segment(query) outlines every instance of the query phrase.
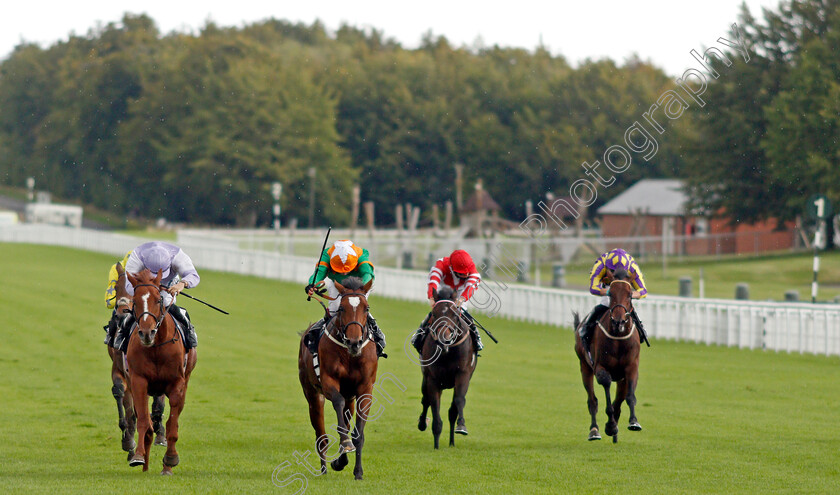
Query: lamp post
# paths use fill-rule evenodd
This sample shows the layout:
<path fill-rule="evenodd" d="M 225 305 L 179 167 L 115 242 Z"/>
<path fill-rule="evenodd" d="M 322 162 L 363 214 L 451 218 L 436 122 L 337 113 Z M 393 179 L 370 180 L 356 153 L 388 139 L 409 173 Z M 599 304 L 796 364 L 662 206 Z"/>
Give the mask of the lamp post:
<path fill-rule="evenodd" d="M 273 210 L 274 218 L 273 223 L 273 227 L 276 233 L 279 233 L 280 227 L 281 227 L 280 216 L 281 211 L 280 200 L 282 192 L 282 184 L 279 182 L 273 182 L 271 190 L 274 201 Z"/>
<path fill-rule="evenodd" d="M 314 228 L 314 218 L 315 196 L 315 186 L 316 168 L 311 166 L 308 170 L 308 175 L 310 179 L 310 190 L 309 207 L 309 211 L 308 224 L 309 228 Z"/>
<path fill-rule="evenodd" d="M 28 200 L 30 202 L 34 201 L 34 192 L 35 178 L 33 177 L 27 177 L 26 181 Z"/>

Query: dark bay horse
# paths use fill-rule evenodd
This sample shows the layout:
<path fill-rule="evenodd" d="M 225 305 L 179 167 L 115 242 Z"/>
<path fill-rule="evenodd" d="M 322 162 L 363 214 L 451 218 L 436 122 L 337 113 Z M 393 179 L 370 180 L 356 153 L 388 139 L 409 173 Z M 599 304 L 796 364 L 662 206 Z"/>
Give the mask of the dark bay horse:
<path fill-rule="evenodd" d="M 439 439 L 442 429 L 442 420 L 440 416 L 440 408 L 441 394 L 443 390 L 453 388 L 453 398 L 448 413 L 450 425 L 449 445 L 453 447 L 455 433 L 467 435 L 464 416 L 465 399 L 471 378 L 476 368 L 477 361 L 469 326 L 454 302 L 454 290 L 445 286 L 434 292 L 435 304 L 428 322 L 429 331 L 424 343 L 421 355 L 421 366 L 423 378 L 421 389 L 423 409 L 418 422 L 418 429 L 423 432 L 426 428 L 427 411 L 431 405 L 432 412 L 432 428 L 435 449 L 439 449 Z"/>
<path fill-rule="evenodd" d="M 136 445 L 134 437 L 136 430 L 136 415 L 125 368 L 124 353 L 108 345 L 107 349 L 111 360 L 112 394 L 116 401 L 119 420 L 118 424 L 122 432 L 122 449 L 128 453 L 128 460 L 133 456 Z M 118 330 L 124 320 L 132 311 L 132 301 L 125 289 L 125 273 L 121 263 L 117 262 L 115 266 L 118 275 L 115 287 L 115 310 L 109 323 L 109 330 L 112 336 Z M 162 416 L 164 408 L 163 396 L 154 397 L 152 408 L 152 417 L 154 428 L 156 445 L 166 445 L 164 428 L 162 424 Z"/>
<path fill-rule="evenodd" d="M 327 451 L 330 447 L 324 424 L 324 406 L 325 398 L 331 401 L 336 413 L 340 445 L 331 463 L 333 470 L 340 471 L 348 464 L 347 454 L 356 451 L 354 474 L 356 480 L 363 479 L 362 454 L 364 442 L 364 430 L 372 400 L 372 393 L 377 371 L 378 361 L 375 345 L 367 328 L 368 304 L 366 297 L 372 285 L 372 281 L 363 286 L 360 278 L 350 277 L 344 280 L 344 285 L 334 283 L 341 296 L 340 306 L 334 318 L 326 325 L 324 337 L 320 339 L 317 356 L 320 372 L 320 379 L 316 373 L 312 355 L 301 337 L 299 356 L 299 377 L 304 394 L 308 402 L 310 419 L 316 435 L 316 446 L 321 462 L 321 473 L 326 472 Z M 356 412 L 356 424 L 351 436 L 350 427 L 354 412 Z M 358 412 L 354 411 L 358 402 Z"/>
<path fill-rule="evenodd" d="M 596 419 L 598 404 L 594 389 L 593 377 L 605 389 L 608 421 L 605 427 L 605 433 L 613 438 L 613 442 L 617 442 L 618 428 L 617 424 L 621 411 L 621 403 L 626 400 L 630 413 L 628 429 L 632 431 L 638 431 L 642 429 L 636 418 L 635 409 L 636 401 L 635 390 L 637 385 L 640 348 L 640 335 L 630 314 L 633 310 L 631 295 L 633 291 L 632 285 L 626 280 L 627 274 L 624 270 L 618 269 L 609 287 L 609 309 L 598 321 L 590 339 L 590 354 L 586 352 L 578 331 L 581 323 L 578 313 L 574 313 L 575 337 L 575 352 L 579 358 L 582 380 L 588 395 L 587 403 L 591 418 L 589 440 L 601 440 Z M 611 402 L 610 391 L 611 382 L 616 382 L 617 386 L 615 401 Z"/>
<path fill-rule="evenodd" d="M 163 460 L 162 474 L 171 476 L 173 467 L 179 464 L 179 456 L 176 449 L 179 416 L 184 406 L 188 382 L 197 360 L 196 350 L 192 349 L 187 353 L 172 317 L 164 306 L 160 283 L 162 274 L 153 275 L 148 269 L 138 274 L 126 274 L 135 291 L 133 302 L 133 313 L 137 326 L 130 338 L 126 359 L 128 367 L 130 388 L 136 411 L 139 445 L 129 461 L 130 466 L 143 466 L 143 471 L 147 471 L 153 433 L 148 404 L 148 396 L 166 395 L 169 400 L 170 412 L 166 427 L 167 450 Z"/>

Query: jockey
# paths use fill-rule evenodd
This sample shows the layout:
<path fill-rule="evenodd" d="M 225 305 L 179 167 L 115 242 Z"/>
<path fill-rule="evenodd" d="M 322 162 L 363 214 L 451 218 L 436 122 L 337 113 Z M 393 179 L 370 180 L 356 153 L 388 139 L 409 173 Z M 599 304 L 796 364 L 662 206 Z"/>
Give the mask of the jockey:
<path fill-rule="evenodd" d="M 318 268 L 309 281 L 304 291 L 311 296 L 316 292 L 317 286 L 323 285 L 331 299 L 328 306 L 330 318 L 335 315 L 340 306 L 340 294 L 335 286 L 336 281 L 340 284 L 348 277 L 358 277 L 364 285 L 375 279 L 373 265 L 369 260 L 369 254 L 367 250 L 359 247 L 349 240 L 339 240 L 322 252 Z M 377 346 L 377 357 L 387 357 L 383 350 L 386 344 L 385 337 L 372 315 L 368 312 L 367 319 L 367 325 Z M 304 340 L 313 354 L 317 353 L 317 348 L 320 335 L 328 321 L 326 317 L 311 327 Z"/>
<path fill-rule="evenodd" d="M 175 305 L 177 295 L 184 289 L 196 287 L 201 280 L 190 257 L 178 247 L 168 243 L 153 241 L 141 245 L 132 251 L 124 265 L 126 273 L 137 274 L 148 268 L 155 275 L 160 271 L 162 275 L 161 280 L 161 285 L 165 290 L 161 291 L 163 302 L 174 319 L 184 332 L 184 345 L 186 351 L 197 346 L 197 335 L 186 310 Z M 125 320 L 118 337 L 115 341 L 113 347 L 123 350 L 127 349 L 129 332 L 134 321 L 130 318 Z M 134 288 L 126 276 L 125 287 L 129 295 L 134 295 Z"/>
<path fill-rule="evenodd" d="M 623 269 L 628 273 L 633 290 L 631 297 L 637 299 L 645 298 L 647 293 L 642 272 L 632 256 L 622 249 L 616 248 L 600 256 L 595 263 L 590 274 L 590 293 L 601 297 L 600 303 L 591 311 L 580 328 L 580 333 L 584 348 L 588 348 L 592 332 L 597 322 L 609 308 L 608 284 L 616 270 Z M 641 322 L 635 310 L 630 312 L 641 335 L 642 341 L 646 341 L 646 335 Z"/>
<path fill-rule="evenodd" d="M 111 317 L 107 325 L 103 327 L 107 334 L 105 340 L 105 344 L 113 347 L 113 341 L 119 322 L 124 315 L 117 315 L 116 310 L 117 301 L 116 296 L 117 296 L 116 285 L 118 281 L 119 275 L 117 271 L 117 262 L 110 267 L 109 276 L 109 280 L 104 298 L 106 307 L 113 310 Z M 125 256 L 118 264 L 124 267 L 132 251 L 128 251 Z"/>
<path fill-rule="evenodd" d="M 456 292 L 456 304 L 460 309 L 470 327 L 476 353 L 484 348 L 472 316 L 468 313 L 466 304 L 478 288 L 481 278 L 471 257 L 466 251 L 458 249 L 452 252 L 450 256 L 439 259 L 430 270 L 427 295 L 430 304 L 433 308 L 435 303 L 432 293 L 443 285 L 448 286 Z M 428 321 L 432 313 L 430 312 L 423 321 L 412 339 L 412 343 L 419 353 L 421 354 Z"/>

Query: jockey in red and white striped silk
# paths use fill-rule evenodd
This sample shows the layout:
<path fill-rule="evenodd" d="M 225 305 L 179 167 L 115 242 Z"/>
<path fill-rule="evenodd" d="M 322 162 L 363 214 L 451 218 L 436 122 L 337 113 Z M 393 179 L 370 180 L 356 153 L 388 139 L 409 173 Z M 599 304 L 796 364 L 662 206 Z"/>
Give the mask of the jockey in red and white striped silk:
<path fill-rule="evenodd" d="M 446 285 L 455 291 L 456 303 L 461 309 L 462 313 L 469 324 L 477 352 L 484 348 L 472 317 L 467 310 L 467 303 L 477 289 L 481 281 L 481 277 L 476 268 L 475 264 L 469 254 L 463 250 L 454 250 L 450 256 L 439 259 L 430 270 L 427 294 L 430 306 L 434 306 L 433 292 Z M 421 353 L 427 324 L 431 311 L 416 332 L 412 340 L 412 345 Z"/>
<path fill-rule="evenodd" d="M 611 280 L 616 270 L 623 269 L 629 274 L 629 281 L 633 288 L 632 298 L 639 299 L 646 297 L 647 293 L 642 272 L 633 257 L 623 249 L 616 248 L 600 256 L 596 261 L 591 271 L 589 289 L 591 294 L 601 297 L 600 303 L 590 312 L 580 329 L 580 333 L 585 347 L 587 348 L 592 331 L 598 320 L 609 308 L 608 284 L 605 280 Z M 640 332 L 644 335 L 642 324 L 635 310 L 631 313 Z M 645 336 L 643 341 L 647 341 Z"/>

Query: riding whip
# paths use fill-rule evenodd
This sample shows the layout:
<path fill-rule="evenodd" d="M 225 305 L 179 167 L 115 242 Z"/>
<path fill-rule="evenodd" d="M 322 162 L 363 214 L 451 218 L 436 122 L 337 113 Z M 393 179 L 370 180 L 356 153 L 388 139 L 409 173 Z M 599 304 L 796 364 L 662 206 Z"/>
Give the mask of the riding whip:
<path fill-rule="evenodd" d="M 482 325 L 477 321 L 473 315 L 473 320 L 476 324 L 479 327 L 496 343 L 498 344 L 498 340 Z"/>
<path fill-rule="evenodd" d="M 324 250 L 326 247 L 331 230 L 331 227 L 329 227 L 321 250 L 319 251 L 317 260 L 316 261 L 315 270 L 313 273 L 313 283 L 315 282 L 315 278 L 320 264 L 320 260 Z M 307 296 L 307 301 L 311 301 L 311 296 Z"/>
<path fill-rule="evenodd" d="M 181 291 L 179 294 L 194 300 L 212 308 L 226 315 L 229 315 L 229 313 L 215 306 L 197 298 L 190 295 L 185 292 Z"/>

